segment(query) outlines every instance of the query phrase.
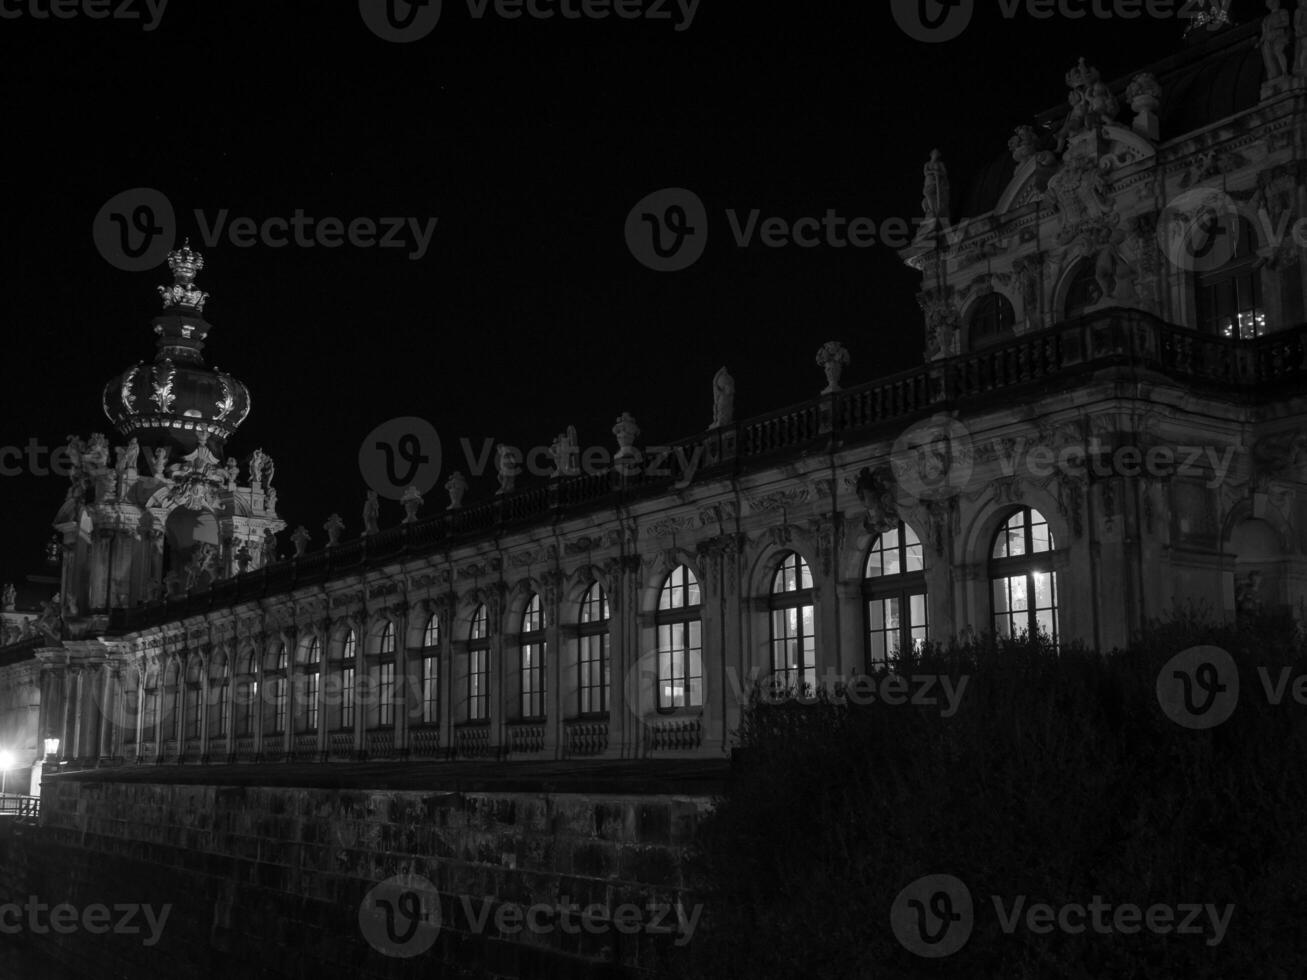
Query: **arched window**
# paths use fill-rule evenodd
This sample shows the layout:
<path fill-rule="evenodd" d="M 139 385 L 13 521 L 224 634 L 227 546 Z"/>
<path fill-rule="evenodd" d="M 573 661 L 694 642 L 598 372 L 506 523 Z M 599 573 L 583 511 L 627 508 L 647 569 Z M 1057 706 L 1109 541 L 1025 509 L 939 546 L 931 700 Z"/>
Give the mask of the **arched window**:
<path fill-rule="evenodd" d="M 992 584 L 994 628 L 997 636 L 1013 638 L 1025 633 L 1045 632 L 1056 645 L 1058 637 L 1057 584 L 1051 554 L 1055 546 L 1051 531 L 1046 520 L 1039 512 L 1029 508 L 1023 508 L 1013 513 L 996 534 L 990 560 L 990 575 Z"/>
<path fill-rule="evenodd" d="M 1081 315 L 1102 301 L 1103 297 L 1103 290 L 1097 276 L 1096 264 L 1093 258 L 1084 258 L 1077 263 L 1070 274 L 1064 295 L 1063 308 L 1063 318 L 1068 320 Z"/>
<path fill-rule="evenodd" d="M 180 736 L 180 731 L 182 704 L 182 690 L 180 668 L 177 662 L 174 660 L 169 662 L 165 672 L 164 695 L 164 709 L 169 715 L 164 730 L 166 739 L 176 741 Z"/>
<path fill-rule="evenodd" d="M 699 582 L 687 567 L 681 564 L 669 574 L 662 587 L 655 619 L 658 640 L 657 705 L 660 710 L 699 706 L 703 703 L 701 600 Z"/>
<path fill-rule="evenodd" d="M 228 732 L 228 715 L 230 708 L 230 660 L 226 653 L 214 654 L 210 669 L 210 690 L 209 701 L 212 713 L 209 726 L 210 733 L 217 738 L 225 738 Z"/>
<path fill-rule="evenodd" d="M 421 672 L 420 685 L 422 703 L 421 724 L 436 724 L 439 719 L 439 630 L 438 614 L 432 614 L 428 620 L 424 631 L 420 665 Z"/>
<path fill-rule="evenodd" d="M 475 721 L 487 720 L 489 716 L 488 666 L 490 641 L 488 612 L 485 604 L 480 604 L 474 612 L 471 620 L 468 643 L 468 682 L 467 689 L 468 719 Z"/>
<path fill-rule="evenodd" d="M 315 732 L 319 725 L 319 696 L 322 658 L 321 643 L 316 634 L 311 639 L 304 653 L 302 695 L 298 699 L 302 707 L 298 711 L 300 730 L 306 732 Z"/>
<path fill-rule="evenodd" d="M 348 732 L 355 727 L 355 697 L 357 657 L 357 644 L 355 632 L 351 630 L 344 635 L 340 653 L 338 706 L 335 711 L 335 729 Z"/>
<path fill-rule="evenodd" d="M 791 552 L 784 556 L 773 577 L 770 594 L 772 667 L 774 682 L 785 690 L 811 694 L 816 686 L 814 606 L 813 601 L 813 581 L 808 563 L 795 553 Z"/>
<path fill-rule="evenodd" d="M 255 654 L 251 650 L 240 665 L 237 689 L 236 720 L 235 728 L 237 736 L 249 736 L 254 734 L 255 729 L 256 707 L 259 701 L 259 684 L 257 674 L 257 662 Z"/>
<path fill-rule="evenodd" d="M 151 743 L 156 739 L 159 711 L 159 671 L 157 667 L 150 667 L 147 672 L 144 684 L 144 705 L 142 725 L 142 742 Z"/>
<path fill-rule="evenodd" d="M 520 636 L 520 716 L 525 719 L 543 718 L 545 714 L 545 663 L 546 649 L 545 626 L 542 604 L 539 594 L 533 594 L 523 615 Z"/>
<path fill-rule="evenodd" d="M 579 675 L 579 711 L 581 715 L 597 716 L 608 713 L 611 676 L 609 637 L 610 609 L 606 594 L 600 583 L 594 582 L 582 598 L 579 613 L 579 653 L 578 657 Z"/>
<path fill-rule="evenodd" d="M 387 622 L 382 633 L 379 650 L 379 661 L 377 667 L 377 725 L 383 728 L 393 726 L 394 719 L 395 666 L 396 644 L 396 630 L 393 622 Z"/>
<path fill-rule="evenodd" d="M 199 658 L 195 656 L 188 665 L 185 684 L 186 738 L 192 740 L 199 739 L 201 731 L 203 694 L 203 667 Z"/>
<path fill-rule="evenodd" d="M 1223 222 L 1213 229 L 1209 247 L 1215 247 L 1234 252 L 1220 268 L 1199 274 L 1196 281 L 1198 330 L 1227 338 L 1252 339 L 1266 333 L 1266 319 L 1258 261 L 1256 232 L 1251 222 L 1239 217 L 1237 238 L 1233 244 L 1222 244 L 1218 236 L 1224 234 L 1233 236 Z"/>
<path fill-rule="evenodd" d="M 970 349 L 974 350 L 989 345 L 1002 342 L 1014 337 L 1015 311 L 1010 301 L 1001 293 L 993 292 L 977 301 L 969 319 L 968 334 Z"/>
<path fill-rule="evenodd" d="M 923 548 L 917 534 L 901 520 L 897 527 L 875 537 L 868 555 L 863 585 L 864 597 L 867 604 L 868 667 L 871 671 L 885 666 L 906 650 L 918 650 L 927 639 L 928 627 Z"/>
<path fill-rule="evenodd" d="M 286 644 L 282 641 L 271 661 L 271 669 L 266 672 L 271 711 L 270 727 L 264 734 L 281 734 L 286 731 L 288 702 L 288 680 L 289 654 Z"/>

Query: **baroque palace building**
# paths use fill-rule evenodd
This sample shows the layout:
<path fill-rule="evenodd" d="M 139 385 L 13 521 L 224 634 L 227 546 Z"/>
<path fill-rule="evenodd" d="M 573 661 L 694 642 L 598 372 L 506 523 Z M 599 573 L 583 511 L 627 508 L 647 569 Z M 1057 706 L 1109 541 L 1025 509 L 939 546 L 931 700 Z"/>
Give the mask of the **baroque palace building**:
<path fill-rule="evenodd" d="M 1272 13 L 1265 23 L 1201 26 L 1176 56 L 1112 82 L 1083 60 L 1066 75 L 1063 105 L 1016 128 L 1008 153 L 954 196 L 942 154 L 926 163 L 921 230 L 902 258 L 921 273 L 927 356 L 919 369 L 842 388 L 847 351 L 834 341 L 817 352 L 827 386 L 807 402 L 744 421 L 732 419 L 732 380 L 717 375 L 714 426 L 677 444 L 670 476 L 642 467 L 635 420 L 619 418 L 613 466 L 582 474 L 561 451 L 555 478 L 478 502 L 454 476 L 439 506 L 409 499 L 406 523 L 348 539 L 332 528 L 327 547 L 279 560 L 272 458 L 256 449 L 243 469 L 225 448 L 251 407 L 243 384 L 205 365 L 201 256 L 185 248 L 172 254 L 154 362 L 131 367 L 106 385 L 102 405 L 121 442 L 72 440 L 79 467 L 54 523 L 64 545 L 59 609 L 0 651 L 1 679 L 35 688 L 40 707 L 28 742 L 64 765 L 416 758 L 464 759 L 701 758 L 725 754 L 751 684 L 768 677 L 805 688 L 867 672 L 914 643 L 1035 630 L 1107 651 L 1179 602 L 1200 602 L 1219 620 L 1263 611 L 1299 615 L 1307 586 L 1307 454 L 1302 230 L 1307 129 L 1307 31 Z"/>

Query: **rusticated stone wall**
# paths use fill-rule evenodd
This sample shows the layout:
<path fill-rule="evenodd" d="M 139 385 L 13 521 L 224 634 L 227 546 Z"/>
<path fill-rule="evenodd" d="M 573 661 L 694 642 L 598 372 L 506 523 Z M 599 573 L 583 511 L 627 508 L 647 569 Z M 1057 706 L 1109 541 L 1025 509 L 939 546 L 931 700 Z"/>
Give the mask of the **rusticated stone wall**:
<path fill-rule="evenodd" d="M 83 779 L 71 774 L 47 780 L 42 825 L 7 843 L 0 906 L 34 896 L 45 903 L 172 906 L 158 943 L 147 947 L 144 935 L 89 935 L 85 930 L 18 938 L 78 976 L 141 976 L 144 971 L 165 971 L 168 976 L 365 977 L 646 977 L 673 970 L 672 959 L 695 919 L 683 876 L 685 854 L 710 803 L 708 795 L 632 795 L 628 793 L 309 788 Z M 389 942 L 373 943 L 359 916 L 380 883 L 397 875 L 416 875 L 432 883 L 439 897 L 439 927 L 415 935 L 404 919 L 394 920 Z M 556 911 L 561 901 L 573 902 L 577 910 L 561 919 Z M 421 947 L 434 935 L 427 951 L 411 958 L 394 955 Z M 633 924 L 629 908 L 646 910 Z"/>

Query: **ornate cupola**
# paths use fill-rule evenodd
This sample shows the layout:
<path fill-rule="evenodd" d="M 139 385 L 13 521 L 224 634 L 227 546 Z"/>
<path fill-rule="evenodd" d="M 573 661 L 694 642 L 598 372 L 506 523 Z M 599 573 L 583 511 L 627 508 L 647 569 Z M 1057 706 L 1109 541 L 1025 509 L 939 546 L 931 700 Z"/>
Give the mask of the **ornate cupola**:
<path fill-rule="evenodd" d="M 189 452 L 197 446 L 197 432 L 207 432 L 208 445 L 220 454 L 223 445 L 250 413 L 250 395 L 244 384 L 220 370 L 207 368 L 201 352 L 211 327 L 202 314 L 208 295 L 197 287 L 194 280 L 205 264 L 201 254 L 190 249 L 188 241 L 182 249 L 169 253 L 168 262 L 174 282 L 159 289 L 165 311 L 152 321 L 158 349 L 152 365 L 141 362 L 107 382 L 102 396 L 106 416 L 124 438 L 136 437 L 142 446 L 166 446 Z"/>

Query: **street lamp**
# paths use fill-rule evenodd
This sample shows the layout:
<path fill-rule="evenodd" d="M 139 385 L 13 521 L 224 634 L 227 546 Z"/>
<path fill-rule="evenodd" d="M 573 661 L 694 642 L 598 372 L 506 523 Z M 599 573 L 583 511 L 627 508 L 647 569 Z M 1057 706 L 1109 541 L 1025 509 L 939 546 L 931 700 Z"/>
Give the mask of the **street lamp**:
<path fill-rule="evenodd" d="M 7 780 L 7 772 L 13 767 L 15 760 L 13 753 L 7 750 L 0 750 L 0 798 L 5 794 L 5 787 Z"/>
<path fill-rule="evenodd" d="M 60 743 L 60 739 L 51 737 L 44 740 L 44 745 L 46 757 L 49 758 L 56 756 L 59 750 Z"/>

